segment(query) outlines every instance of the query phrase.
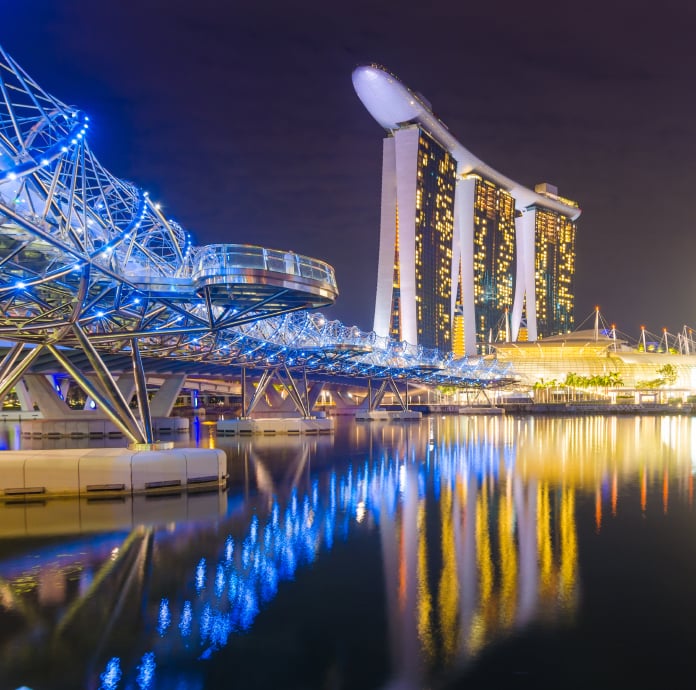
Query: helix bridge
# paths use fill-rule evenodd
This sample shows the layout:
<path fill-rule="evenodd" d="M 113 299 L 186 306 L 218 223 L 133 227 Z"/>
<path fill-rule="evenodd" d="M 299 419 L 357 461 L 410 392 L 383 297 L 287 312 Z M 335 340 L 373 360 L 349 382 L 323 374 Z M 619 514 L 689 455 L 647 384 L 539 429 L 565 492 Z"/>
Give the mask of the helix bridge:
<path fill-rule="evenodd" d="M 290 252 L 237 244 L 199 245 L 140 188 L 111 174 L 98 162 L 89 145 L 89 116 L 47 94 L 0 46 L 0 340 L 9 344 L 0 367 L 0 398 L 39 363 L 50 359 L 66 370 L 133 442 L 152 442 L 143 358 L 163 358 L 221 372 L 220 367 L 304 369 L 304 374 L 399 379 L 437 385 L 487 387 L 504 385 L 512 379 L 507 368 L 484 358 L 453 359 L 451 355 L 376 336 L 310 311 L 333 304 L 338 294 L 334 270 L 325 262 Z M 115 382 L 109 360 L 116 355 L 129 357 L 135 379 L 140 418 L 133 412 Z"/>

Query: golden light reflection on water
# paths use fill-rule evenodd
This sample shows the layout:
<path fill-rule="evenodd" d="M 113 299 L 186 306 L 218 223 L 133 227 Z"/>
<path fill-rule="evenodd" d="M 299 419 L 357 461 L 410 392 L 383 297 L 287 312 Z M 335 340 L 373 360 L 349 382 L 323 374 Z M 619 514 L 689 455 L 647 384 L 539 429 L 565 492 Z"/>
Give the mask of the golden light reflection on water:
<path fill-rule="evenodd" d="M 418 635 L 426 658 L 430 662 L 434 657 L 433 629 L 432 622 L 432 599 L 428 579 L 427 547 L 424 520 L 425 516 L 423 501 L 418 507 L 418 537 L 417 586 Z"/>
<path fill-rule="evenodd" d="M 440 625 L 443 643 L 443 652 L 445 659 L 449 660 L 454 656 L 457 650 L 459 633 L 457 611 L 458 611 L 459 595 L 456 552 L 456 542 L 454 526 L 453 493 L 451 487 L 446 487 L 441 496 L 440 503 L 442 526 L 442 547 L 443 561 L 439 587 L 438 609 L 441 613 Z"/>
<path fill-rule="evenodd" d="M 399 549 L 384 551 L 386 589 L 395 588 L 402 606 L 389 611 L 390 629 L 399 633 L 392 645 L 402 643 L 401 660 L 414 645 L 406 640 L 409 628 L 418 639 L 424 669 L 466 663 L 491 642 L 535 620 L 554 625 L 571 625 L 580 601 L 578 530 L 578 497 L 587 495 L 587 519 L 598 533 L 607 519 L 615 519 L 623 509 L 658 510 L 666 514 L 675 496 L 691 505 L 693 490 L 692 465 L 696 423 L 688 418 L 599 418 L 509 419 L 490 418 L 430 420 L 428 433 L 395 427 L 367 431 L 402 457 L 401 477 L 406 485 L 427 482 L 429 489 L 404 493 L 396 518 Z M 415 610 L 408 607 L 409 580 L 415 580 L 418 594 Z M 416 539 L 418 557 L 410 570 L 408 538 Z M 409 529 L 408 516 L 418 516 L 415 524 Z M 417 500 L 417 511 L 409 509 L 409 500 Z M 390 562 L 389 554 L 398 554 L 399 564 Z M 423 461 L 431 468 L 424 476 Z"/>

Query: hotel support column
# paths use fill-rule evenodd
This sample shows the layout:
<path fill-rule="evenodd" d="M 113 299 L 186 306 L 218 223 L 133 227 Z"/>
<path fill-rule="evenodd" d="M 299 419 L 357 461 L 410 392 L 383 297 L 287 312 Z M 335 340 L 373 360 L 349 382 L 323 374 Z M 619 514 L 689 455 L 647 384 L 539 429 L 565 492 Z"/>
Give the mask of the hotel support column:
<path fill-rule="evenodd" d="M 515 224 L 517 259 L 517 265 L 514 297 L 512 315 L 512 342 L 517 341 L 526 297 L 526 317 L 528 337 L 528 341 L 537 341 L 537 333 L 535 273 L 535 209 L 531 208 L 523 212 L 521 216 L 517 218 Z"/>
<path fill-rule="evenodd" d="M 397 222 L 398 216 L 399 246 L 400 307 L 401 340 L 416 345 L 418 341 L 416 309 L 415 258 L 415 237 L 417 170 L 419 131 L 417 127 L 396 130 L 393 136 L 384 140 L 382 191 L 382 204 L 377 293 L 375 311 L 374 331 L 380 336 L 388 336 L 390 331 L 396 242 Z"/>
<path fill-rule="evenodd" d="M 458 170 L 458 180 L 456 186 L 454 206 L 454 228 L 452 272 L 451 320 L 454 324 L 454 316 L 459 266 L 461 259 L 462 281 L 462 301 L 464 328 L 465 352 L 466 356 L 475 356 L 477 352 L 476 334 L 477 330 L 475 314 L 473 257 L 474 243 L 474 205 L 476 178 L 469 178 L 461 177 Z"/>

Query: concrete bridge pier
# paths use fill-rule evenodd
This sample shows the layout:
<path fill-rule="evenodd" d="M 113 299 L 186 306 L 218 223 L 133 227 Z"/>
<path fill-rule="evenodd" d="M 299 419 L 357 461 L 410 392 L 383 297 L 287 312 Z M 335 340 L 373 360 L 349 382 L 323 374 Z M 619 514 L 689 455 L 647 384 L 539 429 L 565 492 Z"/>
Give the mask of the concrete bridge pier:
<path fill-rule="evenodd" d="M 182 388 L 186 380 L 186 374 L 179 375 L 170 375 L 165 378 L 162 384 L 155 394 L 150 402 L 150 410 L 153 417 L 169 417 Z"/>
<path fill-rule="evenodd" d="M 421 418 L 422 414 L 408 409 L 408 388 L 406 388 L 406 395 L 403 396 L 392 376 L 382 379 L 376 392 L 373 393 L 373 382 L 371 378 L 368 378 L 368 395 L 360 410 L 356 414 L 355 418 L 359 421 L 388 420 L 416 420 Z M 390 389 L 398 403 L 400 410 L 384 410 L 379 408 L 388 389 Z"/>
<path fill-rule="evenodd" d="M 275 367 L 264 370 L 253 394 L 249 397 L 249 387 L 246 368 L 242 368 L 242 415 L 240 419 L 220 420 L 217 424 L 217 431 L 220 436 L 257 433 L 274 434 L 332 433 L 334 429 L 334 419 L 318 418 L 311 413 L 323 387 L 321 383 L 309 388 L 305 369 L 297 370 L 293 373 L 285 363 Z M 271 384 L 276 380 L 287 394 L 285 398 Z"/>

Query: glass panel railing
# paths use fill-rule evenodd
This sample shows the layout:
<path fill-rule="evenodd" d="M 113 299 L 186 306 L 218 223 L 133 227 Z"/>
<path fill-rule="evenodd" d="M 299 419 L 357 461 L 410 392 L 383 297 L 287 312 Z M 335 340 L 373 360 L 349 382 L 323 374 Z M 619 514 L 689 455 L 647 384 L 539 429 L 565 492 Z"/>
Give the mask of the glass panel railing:
<path fill-rule="evenodd" d="M 246 245 L 208 245 L 201 248 L 193 262 L 193 279 L 218 275 L 229 275 L 245 269 L 259 269 L 303 278 L 335 285 L 335 278 L 333 268 L 324 262 L 294 253 Z"/>

